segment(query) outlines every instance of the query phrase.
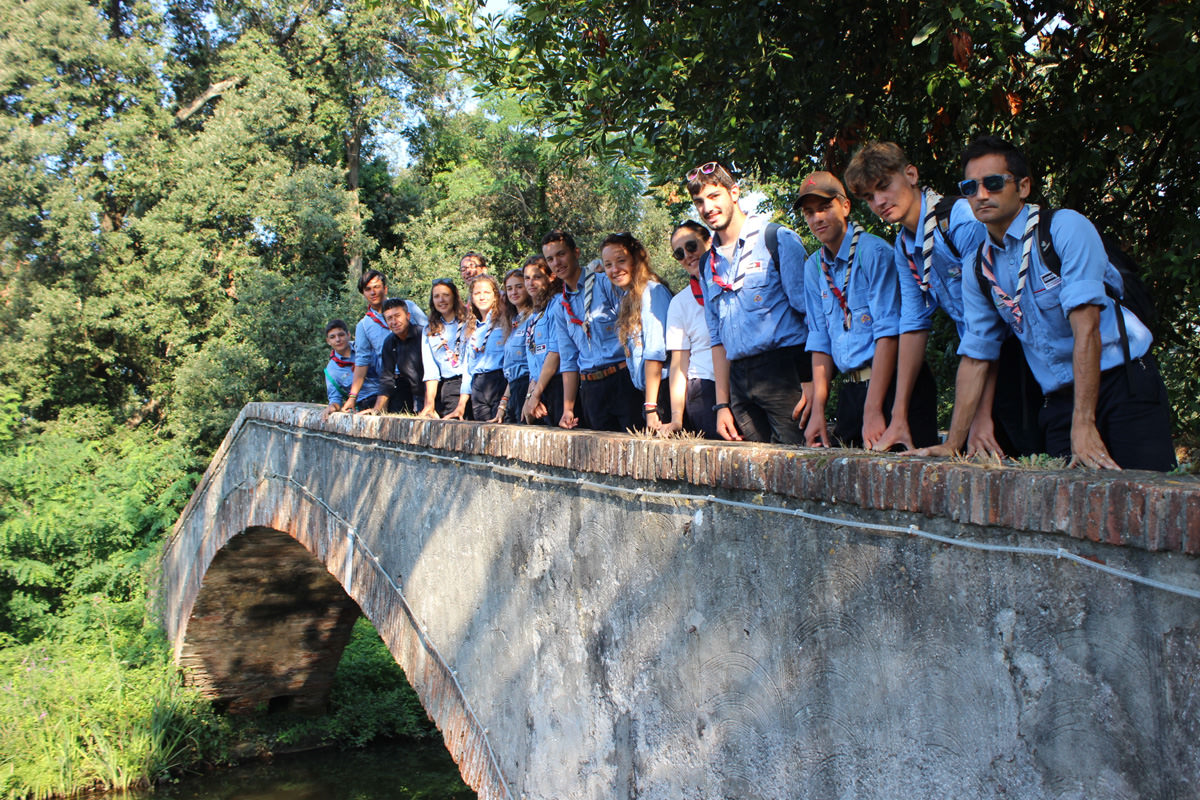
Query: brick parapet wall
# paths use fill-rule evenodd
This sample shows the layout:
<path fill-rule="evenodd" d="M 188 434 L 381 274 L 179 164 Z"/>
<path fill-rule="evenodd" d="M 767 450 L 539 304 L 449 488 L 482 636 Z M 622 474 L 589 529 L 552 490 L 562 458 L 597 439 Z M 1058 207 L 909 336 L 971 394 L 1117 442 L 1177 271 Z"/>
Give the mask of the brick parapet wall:
<path fill-rule="evenodd" d="M 1200 479 L 1143 472 L 1105 472 L 1001 467 L 939 459 L 922 459 L 849 450 L 816 450 L 759 444 L 713 442 L 685 439 L 658 440 L 615 434 L 418 419 L 410 417 L 363 417 L 338 414 L 321 421 L 319 405 L 254 403 L 244 409 L 234 431 L 247 420 L 254 419 L 457 454 L 488 457 L 563 470 L 647 481 L 681 482 L 714 489 L 772 493 L 784 497 L 884 511 L 912 512 L 968 524 L 1059 535 L 1151 550 L 1200 554 Z"/>

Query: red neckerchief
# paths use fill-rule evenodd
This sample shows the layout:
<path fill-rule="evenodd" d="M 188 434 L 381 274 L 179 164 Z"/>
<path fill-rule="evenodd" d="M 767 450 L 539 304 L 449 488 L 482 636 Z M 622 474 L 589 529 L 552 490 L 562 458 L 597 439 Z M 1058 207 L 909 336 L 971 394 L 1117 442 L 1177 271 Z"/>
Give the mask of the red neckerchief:
<path fill-rule="evenodd" d="M 689 280 L 691 290 L 696 301 L 700 306 L 704 306 L 705 303 L 702 288 L 697 277 L 691 277 Z"/>
<path fill-rule="evenodd" d="M 568 290 L 564 281 L 563 289 L 560 301 L 571 323 L 582 326 L 586 335 L 590 340 L 590 326 L 582 320 L 575 316 L 569 300 Z M 580 288 L 582 291 L 584 281 L 587 276 L 581 276 L 580 281 Z M 587 308 L 585 306 L 585 316 L 587 312 Z"/>
<path fill-rule="evenodd" d="M 369 308 L 367 309 L 366 315 L 373 320 L 383 328 L 390 332 L 390 329 L 386 323 L 382 320 Z"/>
<path fill-rule="evenodd" d="M 330 359 L 333 360 L 336 365 L 340 367 L 349 367 L 354 366 L 353 355 L 352 352 L 351 358 L 347 360 L 339 357 L 335 351 L 331 350 Z"/>

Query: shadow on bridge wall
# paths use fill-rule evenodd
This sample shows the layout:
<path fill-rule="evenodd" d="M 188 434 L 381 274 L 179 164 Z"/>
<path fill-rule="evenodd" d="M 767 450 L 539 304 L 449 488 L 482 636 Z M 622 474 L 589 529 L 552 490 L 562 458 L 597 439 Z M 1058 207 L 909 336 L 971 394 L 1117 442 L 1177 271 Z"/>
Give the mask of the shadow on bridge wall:
<path fill-rule="evenodd" d="M 692 447 L 717 464 L 728 457 L 751 485 L 721 493 L 762 505 L 780 498 L 748 490 L 782 458 L 779 449 L 667 443 L 553 431 L 345 417 L 321 424 L 311 406 L 254 406 L 242 413 L 177 527 L 164 559 L 162 610 L 181 665 L 232 706 L 320 695 L 344 645 L 356 604 L 378 629 L 441 731 L 466 780 L 485 798 L 934 797 L 1191 797 L 1200 778 L 1200 610 L 1198 602 L 1102 576 L 1063 561 L 961 550 L 906 537 L 857 531 L 856 522 L 918 523 L 946 535 L 1047 547 L 1058 537 L 963 525 L 875 507 L 839 508 L 842 525 L 691 501 L 686 491 L 713 492 L 712 485 L 674 484 L 680 498 L 632 496 L 629 476 L 683 463 Z M 1194 557 L 1079 541 L 1073 543 L 1088 557 L 1183 585 L 1200 586 Z M 504 440 L 512 458 L 461 456 L 435 439 L 465 430 Z M 582 436 L 604 456 L 578 460 L 597 485 L 563 485 L 577 473 L 550 462 Z M 547 479 L 511 473 L 515 458 Z M 829 510 L 795 495 L 785 501 L 817 511 Z"/>

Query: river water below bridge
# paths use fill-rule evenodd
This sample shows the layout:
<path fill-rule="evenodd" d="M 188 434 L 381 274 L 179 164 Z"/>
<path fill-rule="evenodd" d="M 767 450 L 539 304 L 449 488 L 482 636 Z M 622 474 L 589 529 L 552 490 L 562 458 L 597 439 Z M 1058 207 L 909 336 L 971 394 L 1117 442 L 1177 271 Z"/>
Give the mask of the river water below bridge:
<path fill-rule="evenodd" d="M 477 797 L 462 781 L 449 753 L 439 744 L 414 743 L 403 741 L 347 751 L 332 749 L 279 756 L 268 762 L 256 762 L 204 775 L 184 777 L 177 784 L 163 786 L 150 791 L 113 795 L 124 800 L 468 800 Z"/>

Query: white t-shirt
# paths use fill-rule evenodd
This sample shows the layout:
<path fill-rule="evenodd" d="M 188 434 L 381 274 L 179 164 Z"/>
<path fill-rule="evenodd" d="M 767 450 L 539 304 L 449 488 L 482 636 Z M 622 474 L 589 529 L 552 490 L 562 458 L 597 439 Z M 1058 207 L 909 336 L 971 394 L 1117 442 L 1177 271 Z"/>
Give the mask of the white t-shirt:
<path fill-rule="evenodd" d="M 672 298 L 668 311 L 665 338 L 667 351 L 690 350 L 688 378 L 714 380 L 710 338 L 703 307 L 697 302 L 689 284 Z"/>

